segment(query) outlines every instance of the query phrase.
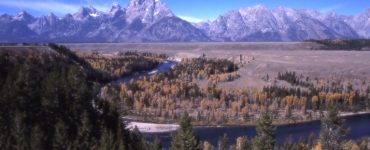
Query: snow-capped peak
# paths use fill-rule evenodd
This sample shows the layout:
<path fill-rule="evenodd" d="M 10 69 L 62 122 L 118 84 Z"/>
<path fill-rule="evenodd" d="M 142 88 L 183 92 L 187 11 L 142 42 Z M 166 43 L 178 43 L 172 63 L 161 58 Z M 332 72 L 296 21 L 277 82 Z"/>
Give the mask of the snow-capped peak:
<path fill-rule="evenodd" d="M 145 5 L 153 5 L 157 3 L 160 4 L 164 4 L 159 0 L 131 0 L 129 3 L 129 7 L 139 7 Z"/>
<path fill-rule="evenodd" d="M 260 4 L 258 4 L 256 5 L 244 8 L 239 9 L 240 13 L 241 12 L 249 11 L 247 12 L 255 11 L 253 12 L 261 11 L 265 11 L 269 9 L 265 6 Z"/>
<path fill-rule="evenodd" d="M 249 8 L 257 9 L 261 9 L 259 10 L 264 9 L 262 10 L 269 9 L 264 5 L 260 4 L 256 4 L 258 5 L 255 5 Z"/>
<path fill-rule="evenodd" d="M 176 17 L 168 7 L 159 0 L 131 0 L 124 9 L 116 3 L 112 5 L 111 9 L 106 12 L 102 12 L 92 7 L 81 7 L 78 12 L 59 18 L 53 14 L 35 18 L 26 12 L 21 12 L 14 16 L 8 15 L 0 15 L 0 29 L 10 29 L 3 32 L 0 37 L 16 37 L 13 39 L 5 39 L 8 41 L 19 41 L 28 38 L 34 40 L 46 41 L 50 40 L 68 42 L 111 42 L 142 41 L 253 41 L 301 41 L 307 39 L 348 38 L 370 38 L 370 9 L 364 12 L 354 16 L 343 16 L 332 13 L 322 13 L 317 11 L 280 7 L 274 9 L 270 9 L 263 5 L 256 5 L 239 9 L 233 10 L 217 18 L 216 20 L 191 24 Z"/>
<path fill-rule="evenodd" d="M 100 15 L 98 13 L 95 12 L 88 14 L 93 17 L 98 17 Z"/>
<path fill-rule="evenodd" d="M 249 16 L 260 17 L 264 18 L 266 16 L 264 15 L 269 15 L 271 13 L 269 9 L 266 6 L 262 5 L 256 5 L 254 6 L 248 7 L 239 9 L 239 13 L 244 16 Z"/>
<path fill-rule="evenodd" d="M 117 3 L 113 3 L 111 8 L 109 12 L 115 12 L 122 9 L 120 5 Z"/>
<path fill-rule="evenodd" d="M 50 21 L 50 22 L 54 22 L 59 19 L 58 18 L 54 13 L 49 13 L 48 15 L 44 17 L 46 19 Z"/>
<path fill-rule="evenodd" d="M 159 0 L 131 0 L 126 10 L 126 14 L 128 18 L 128 21 L 131 22 L 136 19 L 140 19 L 143 23 L 151 23 L 155 21 L 164 17 L 169 17 L 174 16 L 174 15 L 168 7 Z"/>
<path fill-rule="evenodd" d="M 27 12 L 23 10 L 24 11 L 19 12 L 14 18 L 15 20 L 24 21 L 29 21 L 34 19 L 34 17 Z"/>
<path fill-rule="evenodd" d="M 73 18 L 77 20 L 82 20 L 89 16 L 93 17 L 97 17 L 100 16 L 101 12 L 100 12 L 96 9 L 94 7 L 90 6 L 91 7 L 81 7 L 77 13 L 73 14 Z"/>
<path fill-rule="evenodd" d="M 345 23 L 343 17 L 332 13 L 321 13 L 317 11 L 300 9 L 286 8 L 281 6 L 274 9 L 269 9 L 263 5 L 256 5 L 252 6 L 230 11 L 214 21 L 207 23 L 201 23 L 196 26 L 200 28 L 213 40 L 228 41 L 228 40 L 235 41 L 298 41 L 312 38 L 313 39 L 340 38 L 354 38 L 358 37 L 355 31 Z"/>
<path fill-rule="evenodd" d="M 113 3 L 112 7 L 111 8 L 108 13 L 112 16 L 116 16 L 120 14 L 123 14 L 124 12 L 121 6 L 117 3 Z"/>
<path fill-rule="evenodd" d="M 358 34 L 364 38 L 370 38 L 370 8 L 363 12 L 352 17 L 348 17 L 345 21 L 347 23 L 354 29 L 358 32 Z"/>

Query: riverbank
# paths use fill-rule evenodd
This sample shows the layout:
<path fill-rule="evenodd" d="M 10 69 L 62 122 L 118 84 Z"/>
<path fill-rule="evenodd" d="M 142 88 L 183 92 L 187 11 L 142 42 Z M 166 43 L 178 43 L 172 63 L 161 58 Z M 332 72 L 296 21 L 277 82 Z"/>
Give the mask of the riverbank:
<path fill-rule="evenodd" d="M 217 128 L 224 127 L 240 127 L 242 126 L 249 127 L 257 125 L 254 123 L 248 122 L 246 123 L 229 123 L 218 125 L 210 125 L 193 123 L 193 126 L 196 127 L 213 127 Z M 287 121 L 282 122 L 278 122 L 275 120 L 273 121 L 273 125 L 278 126 L 294 125 L 307 123 L 320 121 L 320 119 L 312 119 L 310 120 L 299 120 L 291 122 L 285 122 Z M 366 115 L 369 115 L 370 113 L 370 111 L 363 111 L 361 112 L 356 112 L 358 113 L 350 112 L 342 112 L 338 115 L 343 118 L 350 117 Z"/>
<path fill-rule="evenodd" d="M 127 124 L 127 129 L 132 130 L 134 130 L 136 127 L 140 132 L 145 133 L 159 133 L 172 132 L 177 130 L 181 127 L 179 125 L 175 124 L 159 124 L 149 123 L 135 122 L 131 122 Z"/>
<path fill-rule="evenodd" d="M 249 140 L 256 136 L 256 131 L 254 126 L 243 126 L 215 126 L 211 127 L 207 126 L 198 126 L 194 127 L 194 131 L 201 142 L 202 141 L 207 141 L 213 145 L 217 145 L 220 138 L 226 134 L 229 140 L 229 144 L 235 144 L 236 139 L 239 137 L 248 137 Z M 288 140 L 292 142 L 298 142 L 302 140 L 305 141 L 315 139 L 319 137 L 321 125 L 320 121 L 313 121 L 305 123 L 299 124 L 295 124 L 276 126 L 276 144 L 279 145 L 284 144 Z M 343 138 L 350 140 L 357 140 L 366 137 L 370 137 L 370 132 L 369 128 L 370 120 L 370 114 L 358 114 L 360 115 L 345 116 L 344 127 L 348 129 L 347 135 Z M 164 149 L 168 149 L 171 145 L 173 132 L 167 132 L 163 133 L 141 133 L 147 140 L 152 141 L 156 138 L 160 139 Z"/>
<path fill-rule="evenodd" d="M 144 122 L 133 118 L 127 117 L 122 118 L 128 123 L 127 126 L 128 129 L 133 130 L 136 126 L 140 132 L 145 133 L 160 133 L 173 132 L 179 129 L 179 125 L 175 123 L 171 123 L 155 122 L 156 121 L 150 122 Z M 194 128 L 214 128 L 235 127 L 250 127 L 255 126 L 255 123 L 250 122 L 246 123 L 228 123 L 217 125 L 199 124 L 201 123 L 194 122 L 193 124 Z M 274 121 L 273 124 L 276 126 L 280 126 L 295 125 L 308 123 L 320 121 L 319 119 L 315 119 L 311 120 L 300 120 L 293 122 L 278 122 Z M 356 112 L 358 113 L 350 112 L 342 112 L 341 111 L 340 116 L 344 118 L 357 116 L 368 115 L 370 114 L 370 111 L 363 111 L 361 112 Z"/>

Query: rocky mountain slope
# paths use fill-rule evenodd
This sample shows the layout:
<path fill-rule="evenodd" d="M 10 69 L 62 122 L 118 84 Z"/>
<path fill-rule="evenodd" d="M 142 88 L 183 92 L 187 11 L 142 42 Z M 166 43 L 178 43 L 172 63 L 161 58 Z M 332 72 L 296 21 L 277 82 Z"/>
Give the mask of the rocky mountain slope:
<path fill-rule="evenodd" d="M 352 26 L 345 22 L 344 17 L 331 13 L 320 13 L 316 11 L 294 9 L 282 7 L 271 10 L 261 5 L 253 6 L 231 11 L 219 17 L 213 21 L 196 24 L 196 26 L 204 31 L 212 40 L 221 41 L 300 41 L 310 39 L 321 39 L 344 38 L 360 38 L 361 36 L 356 32 Z"/>
<path fill-rule="evenodd" d="M 131 0 L 126 8 L 116 4 L 112 6 L 109 11 L 103 12 L 91 7 L 81 7 L 79 11 L 72 14 L 68 14 L 62 17 L 58 17 L 52 13 L 48 15 L 39 17 L 34 17 L 27 12 L 23 11 L 14 16 L 6 14 L 0 15 L 0 42 L 178 42 L 213 41 L 300 41 L 308 39 L 349 38 L 370 38 L 370 18 L 369 20 L 370 9 L 363 13 L 353 16 L 340 16 L 333 13 L 320 13 L 315 11 L 294 9 L 281 7 L 271 10 L 261 5 L 253 6 L 231 11 L 219 17 L 215 20 L 196 24 L 192 24 L 179 18 L 163 3 L 159 0 Z"/>

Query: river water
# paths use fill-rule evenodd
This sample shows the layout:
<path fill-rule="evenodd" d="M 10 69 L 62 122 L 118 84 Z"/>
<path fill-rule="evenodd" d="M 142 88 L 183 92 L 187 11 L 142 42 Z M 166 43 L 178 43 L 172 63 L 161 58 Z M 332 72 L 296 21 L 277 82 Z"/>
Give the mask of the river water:
<path fill-rule="evenodd" d="M 164 61 L 164 62 L 154 69 L 150 71 L 145 72 L 135 73 L 131 75 L 125 76 L 121 78 L 114 82 L 117 84 L 127 83 L 131 81 L 132 80 L 136 80 L 144 78 L 146 76 L 150 76 L 159 73 L 164 73 L 170 71 L 175 65 L 179 63 L 180 62 L 175 60 L 169 59 L 168 59 Z"/>
<path fill-rule="evenodd" d="M 246 136 L 249 138 L 253 138 L 256 134 L 255 127 L 251 126 L 236 126 L 232 127 L 195 127 L 194 129 L 200 141 L 207 141 L 216 146 L 219 138 L 225 134 L 229 137 L 229 144 L 235 144 L 236 138 L 240 136 Z M 306 141 L 312 132 L 317 138 L 320 130 L 320 121 L 315 121 L 313 122 L 305 123 L 290 125 L 277 126 L 276 131 L 276 136 L 277 144 L 282 144 L 287 138 L 291 138 L 293 142 L 294 141 L 299 141 L 301 138 Z M 345 122 L 345 127 L 349 130 L 345 138 L 348 139 L 359 139 L 363 137 L 370 137 L 370 114 L 364 114 L 366 115 L 350 116 L 344 118 Z M 160 138 L 162 143 L 163 148 L 169 148 L 171 141 L 171 133 L 153 133 L 149 134 L 142 134 L 147 140 L 152 141 L 156 137 Z"/>
<path fill-rule="evenodd" d="M 256 134 L 255 127 L 251 126 L 229 126 L 227 127 L 195 127 L 194 129 L 196 133 L 199 140 L 203 141 L 207 141 L 216 146 L 219 138 L 225 134 L 229 137 L 229 144 L 235 144 L 236 137 L 242 136 L 246 136 L 249 138 L 253 138 Z M 312 122 L 297 124 L 277 126 L 276 131 L 276 136 L 277 144 L 282 144 L 286 139 L 291 138 L 292 141 L 299 141 L 300 139 L 307 140 L 309 135 L 313 133 L 317 138 L 320 130 L 320 121 Z M 345 138 L 348 139 L 353 139 L 355 140 L 364 137 L 370 137 L 370 114 L 363 114 L 365 115 L 350 116 L 344 118 L 345 122 L 345 127 L 349 130 Z M 157 73 L 162 73 L 167 72 L 177 64 L 180 62 L 173 60 L 169 59 L 162 63 L 156 68 L 148 72 L 136 73 L 132 75 L 123 77 L 116 81 L 114 81 L 118 84 L 130 82 L 131 79 L 135 80 L 140 79 L 146 76 L 150 76 Z M 168 149 L 170 145 L 171 141 L 171 135 L 174 133 L 143 133 L 143 135 L 147 140 L 152 141 L 156 137 L 160 138 L 163 148 Z"/>

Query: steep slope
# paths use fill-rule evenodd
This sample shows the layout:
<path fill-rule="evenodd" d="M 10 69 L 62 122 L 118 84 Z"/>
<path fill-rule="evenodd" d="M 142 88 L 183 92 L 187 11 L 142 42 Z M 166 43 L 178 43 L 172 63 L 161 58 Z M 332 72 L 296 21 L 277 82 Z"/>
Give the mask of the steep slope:
<path fill-rule="evenodd" d="M 213 22 L 204 23 L 198 27 L 202 29 L 209 35 L 211 39 L 218 41 L 254 41 L 275 40 L 279 40 L 279 35 L 275 34 L 276 29 L 275 28 L 277 23 L 270 10 L 265 7 L 261 5 L 255 5 L 257 6 L 231 11 L 219 17 Z"/>
<path fill-rule="evenodd" d="M 182 41 L 186 42 L 205 41 L 209 41 L 208 37 L 201 31 L 193 26 L 189 23 L 183 20 L 176 17 L 165 17 L 152 25 L 148 28 L 142 33 L 143 41 L 165 42 L 171 42 Z"/>
<path fill-rule="evenodd" d="M 370 38 L 370 8 L 365 11 L 359 14 L 352 17 L 347 17 L 347 19 L 345 19 L 345 22 L 349 24 L 354 30 L 356 30 L 359 35 L 364 38 Z"/>
<path fill-rule="evenodd" d="M 68 14 L 63 17 L 59 18 L 51 12 L 48 16 L 35 17 L 23 11 L 14 16 L 4 14 L 0 16 L 0 42 L 177 42 L 200 41 L 300 41 L 310 39 L 357 38 L 363 37 L 370 38 L 370 21 L 369 19 L 370 9 L 356 16 L 341 16 L 331 13 L 320 13 L 315 11 L 295 9 L 281 7 L 271 10 L 262 5 L 253 6 L 231 11 L 219 17 L 215 20 L 196 24 L 191 24 L 179 18 L 163 3 L 159 0 L 131 0 L 125 8 L 115 3 L 108 12 L 103 12 L 91 7 L 81 7 L 76 13 Z"/>
<path fill-rule="evenodd" d="M 38 35 L 28 27 L 29 22 L 35 21 L 34 20 L 34 19 L 31 15 L 26 12 L 22 11 L 15 16 L 14 17 L 7 14 L 4 14 L 0 16 L 0 41 L 7 42 L 18 42 L 27 41 L 33 40 L 30 38 L 33 38 Z"/>
<path fill-rule="evenodd" d="M 231 11 L 221 16 L 214 21 L 197 24 L 196 26 L 204 31 L 212 40 L 223 41 L 300 41 L 308 39 L 349 38 L 358 38 L 357 33 L 346 23 L 344 21 L 343 17 L 330 13 L 326 14 L 322 14 L 316 11 L 302 10 L 280 7 L 273 10 L 270 10 L 264 6 L 260 5 L 254 6 Z"/>
<path fill-rule="evenodd" d="M 164 4 L 161 1 L 157 0 L 131 0 L 129 3 L 128 7 L 126 8 L 127 18 L 128 22 L 132 22 L 136 19 L 138 19 L 142 22 L 146 24 L 150 24 L 155 22 L 165 17 L 173 17 L 174 15 L 170 9 Z"/>
<path fill-rule="evenodd" d="M 11 140 L 1 140 L 1 149 L 126 149 L 130 150 L 143 149 L 149 149 L 150 144 L 146 142 L 143 144 L 135 134 L 127 130 L 116 107 L 109 103 L 106 99 L 102 99 L 97 95 L 99 91 L 95 90 L 101 87 L 99 71 L 94 69 L 84 60 L 63 46 L 51 45 L 48 47 L 24 47 L 0 48 L 0 139 L 13 139 Z M 17 148 L 12 144 L 17 142 Z"/>
<path fill-rule="evenodd" d="M 316 18 L 311 16 L 311 15 L 304 10 L 300 10 L 288 8 L 280 7 L 275 10 L 274 11 L 274 15 L 278 22 L 278 31 L 282 36 L 282 40 L 285 41 L 300 41 L 308 39 L 320 39 L 337 38 L 336 33 L 333 31 L 322 22 Z"/>
<path fill-rule="evenodd" d="M 169 8 L 159 0 L 131 0 L 128 6 L 125 10 L 127 21 L 129 24 L 120 34 L 116 41 L 119 42 L 129 41 L 134 42 L 141 42 L 145 41 L 150 42 L 174 42 L 183 41 L 181 42 L 190 41 L 208 41 L 208 39 L 204 33 L 196 28 L 189 23 L 175 16 Z"/>
<path fill-rule="evenodd" d="M 335 32 L 336 36 L 338 37 L 357 38 L 359 37 L 356 31 L 348 24 L 343 20 L 345 20 L 345 16 L 341 16 L 331 12 L 332 13 L 320 13 L 316 11 L 314 11 L 306 10 L 306 14 L 310 15 L 310 17 L 315 18 L 322 22 L 325 25 Z"/>
<path fill-rule="evenodd" d="M 133 42 L 150 41 L 154 42 L 167 41 L 174 41 L 178 42 L 185 41 L 209 41 L 205 34 L 187 22 L 176 17 L 167 6 L 158 0 L 131 0 L 125 9 L 115 3 L 108 12 L 102 12 L 90 7 L 81 7 L 77 13 L 65 15 L 63 18 L 58 18 L 52 13 L 46 16 L 35 18 L 24 11 L 13 17 L 5 14 L 0 17 L 0 41 L 3 42 Z"/>

